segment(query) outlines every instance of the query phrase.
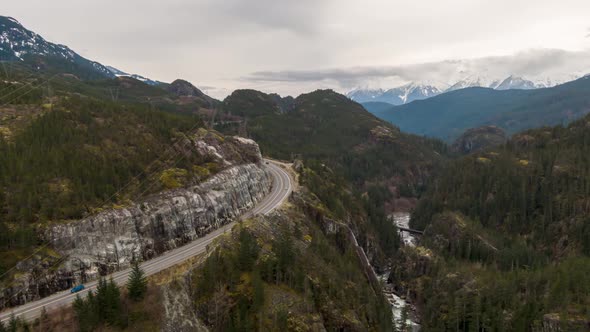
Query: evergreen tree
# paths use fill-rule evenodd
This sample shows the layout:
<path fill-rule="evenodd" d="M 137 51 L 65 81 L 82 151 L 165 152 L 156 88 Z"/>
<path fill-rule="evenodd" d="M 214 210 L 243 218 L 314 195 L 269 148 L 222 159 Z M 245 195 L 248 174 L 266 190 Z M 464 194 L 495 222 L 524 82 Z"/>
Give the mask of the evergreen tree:
<path fill-rule="evenodd" d="M 264 303 L 264 284 L 261 278 L 260 273 L 260 272 L 256 270 L 253 274 L 252 278 L 253 294 L 253 301 L 252 306 L 254 310 L 258 310 L 257 309 L 262 307 Z"/>
<path fill-rule="evenodd" d="M 239 242 L 238 261 L 238 265 L 241 271 L 247 271 L 251 269 L 257 258 L 259 252 L 259 248 L 255 238 L 246 230 L 242 228 L 239 234 Z"/>
<path fill-rule="evenodd" d="M 127 285 L 129 296 L 133 301 L 138 301 L 144 298 L 145 294 L 147 290 L 147 280 L 144 272 L 141 268 L 138 261 L 136 260 L 133 265 L 133 266 Z"/>
<path fill-rule="evenodd" d="M 111 278 L 107 284 L 106 291 L 106 302 L 105 321 L 110 325 L 117 325 L 120 323 L 121 311 L 121 302 L 120 291 L 118 287 L 115 283 L 112 278 Z"/>
<path fill-rule="evenodd" d="M 18 319 L 16 318 L 14 314 L 12 314 L 9 322 L 7 330 L 10 332 L 17 332 L 19 323 Z"/>

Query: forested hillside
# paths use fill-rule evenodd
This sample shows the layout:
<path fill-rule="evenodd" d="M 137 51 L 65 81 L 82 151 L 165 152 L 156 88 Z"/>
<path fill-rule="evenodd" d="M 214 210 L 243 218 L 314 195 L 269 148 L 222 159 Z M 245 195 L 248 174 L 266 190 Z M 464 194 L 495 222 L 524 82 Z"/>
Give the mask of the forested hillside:
<path fill-rule="evenodd" d="M 386 254 L 392 253 L 397 246 L 397 237 L 393 224 L 385 217 L 394 210 L 410 210 L 432 175 L 445 159 L 446 147 L 442 142 L 402 133 L 395 127 L 371 115 L 360 105 L 339 94 L 329 90 L 320 90 L 294 98 L 282 98 L 252 90 L 238 90 L 225 99 L 217 116 L 218 122 L 216 129 L 226 133 L 236 133 L 253 138 L 259 143 L 263 152 L 268 156 L 285 160 L 299 160 L 317 176 L 308 177 L 305 184 L 339 217 L 350 219 L 360 237 L 359 241 L 369 251 L 369 255 L 382 263 L 386 262 Z M 376 240 L 379 246 L 372 245 Z"/>
<path fill-rule="evenodd" d="M 189 153 L 187 140 L 197 136 L 212 140 L 223 139 L 217 134 L 197 130 L 205 126 L 198 114 L 213 101 L 204 95 L 194 96 L 181 90 L 167 90 L 167 86 L 153 87 L 131 78 L 120 78 L 86 81 L 65 73 L 55 75 L 43 69 L 31 71 L 25 63 L 3 63 L 0 77 L 0 275 L 42 245 L 41 237 L 44 227 L 49 224 L 78 219 L 99 212 L 103 209 L 119 206 L 152 193 L 173 187 L 198 182 L 220 170 L 222 166 L 198 155 Z M 43 255 L 55 255 L 47 248 L 36 253 Z M 187 81 L 174 86 L 193 87 Z"/>
<path fill-rule="evenodd" d="M 292 206 L 276 216 L 246 221 L 234 234 L 231 242 L 226 242 L 210 255 L 202 269 L 196 271 L 191 280 L 193 299 L 199 316 L 213 331 L 252 331 L 256 330 L 313 331 L 319 330 L 336 331 L 392 331 L 390 306 L 381 295 L 379 283 L 372 283 L 369 275 L 362 265 L 348 229 L 327 209 L 309 193 L 297 196 Z"/>
<path fill-rule="evenodd" d="M 242 133 L 258 141 L 264 153 L 277 158 L 289 160 L 298 158 L 319 161 L 329 166 L 352 182 L 365 188 L 372 183 L 378 182 L 391 187 L 394 195 L 409 197 L 416 196 L 422 189 L 429 176 L 443 159 L 447 147 L 440 141 L 427 139 L 403 133 L 397 128 L 371 115 L 360 105 L 339 94 L 329 90 L 320 90 L 299 96 L 285 106 L 280 104 L 271 96 L 254 90 L 238 90 L 224 101 L 219 117 L 227 116 L 233 118 L 234 122 L 215 127 L 222 131 Z"/>
<path fill-rule="evenodd" d="M 590 190 L 590 131 L 590 117 L 586 117 L 566 127 L 543 128 L 517 134 L 503 147 L 462 158 L 450 164 L 419 203 L 411 222 L 413 228 L 424 229 L 422 256 L 424 276 L 405 274 L 400 270 L 391 277 L 412 290 L 421 306 L 426 326 L 439 329 L 459 326 L 461 330 L 484 329 L 533 330 L 556 321 L 563 330 L 580 331 L 587 330 L 590 319 L 590 222 L 588 218 Z"/>

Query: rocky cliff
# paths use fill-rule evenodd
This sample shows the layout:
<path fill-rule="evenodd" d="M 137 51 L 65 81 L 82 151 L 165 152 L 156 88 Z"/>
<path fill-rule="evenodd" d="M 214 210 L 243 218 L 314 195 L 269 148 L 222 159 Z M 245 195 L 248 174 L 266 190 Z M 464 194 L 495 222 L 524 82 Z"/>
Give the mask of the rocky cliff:
<path fill-rule="evenodd" d="M 270 177 L 263 168 L 255 164 L 246 164 L 232 167 L 220 173 L 202 184 L 190 188 L 173 190 L 156 195 L 143 202 L 122 209 L 110 210 L 74 223 L 54 226 L 48 234 L 49 241 L 69 258 L 66 263 L 71 271 L 83 267 L 81 282 L 86 277 L 93 278 L 96 272 L 108 273 L 130 266 L 133 257 L 146 260 L 205 235 L 211 231 L 234 220 L 249 209 L 267 193 L 270 187 Z"/>
<path fill-rule="evenodd" d="M 200 184 L 162 192 L 122 208 L 108 210 L 81 220 L 52 226 L 44 232 L 45 240 L 59 253 L 54 260 L 33 258 L 18 264 L 19 276 L 10 287 L 6 287 L 0 297 L 0 307 L 23 304 L 71 287 L 75 284 L 84 282 L 130 266 L 133 258 L 146 260 L 183 245 L 235 220 L 242 214 L 250 209 L 271 190 L 271 177 L 262 165 L 260 152 L 255 142 L 244 138 L 228 137 L 225 142 L 231 141 L 233 149 L 226 149 L 234 154 L 238 151 L 242 157 L 238 162 L 222 149 L 204 141 L 195 142 L 195 153 L 211 153 L 220 165 L 225 165 L 225 169 Z"/>
<path fill-rule="evenodd" d="M 505 143 L 507 139 L 506 134 L 502 129 L 495 126 L 482 126 L 484 127 L 473 128 L 466 131 L 454 142 L 451 148 L 454 152 L 462 154 L 468 154 L 481 151 L 493 147 L 498 146 Z"/>

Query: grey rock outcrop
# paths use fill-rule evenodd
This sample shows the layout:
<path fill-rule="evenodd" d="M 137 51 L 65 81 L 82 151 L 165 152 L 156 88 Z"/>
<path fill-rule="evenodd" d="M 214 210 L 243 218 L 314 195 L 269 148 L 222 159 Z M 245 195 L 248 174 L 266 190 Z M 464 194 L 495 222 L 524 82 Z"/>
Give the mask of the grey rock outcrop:
<path fill-rule="evenodd" d="M 86 282 L 115 271 L 129 267 L 134 258 L 146 260 L 181 246 L 233 221 L 250 209 L 271 191 L 272 179 L 263 164 L 258 146 L 254 141 L 237 137 L 226 137 L 223 143 L 207 136 L 193 145 L 192 153 L 207 154 L 226 168 L 202 183 L 183 188 L 165 191 L 154 195 L 123 208 L 108 210 L 81 220 L 51 226 L 43 232 L 44 238 L 59 255 L 53 260 L 35 258 L 21 262 L 17 268 L 19 276 L 9 287 L 5 287 L 0 294 L 0 308 L 24 304 L 69 288 L 76 284 Z"/>
<path fill-rule="evenodd" d="M 190 273 L 185 276 L 177 279 L 168 284 L 164 285 L 161 289 L 163 297 L 162 303 L 164 308 L 163 313 L 163 323 L 161 329 L 164 332 L 207 332 L 209 330 L 198 318 L 190 296 L 191 292 L 189 285 L 191 275 Z"/>
<path fill-rule="evenodd" d="M 271 180 L 267 172 L 256 164 L 248 164 L 233 167 L 221 172 L 204 183 L 190 188 L 173 190 L 156 195 L 145 201 L 123 209 L 110 210 L 74 223 L 54 226 L 47 234 L 49 242 L 69 258 L 65 265 L 70 271 L 82 265 L 87 267 L 82 274 L 92 279 L 97 271 L 103 274 L 129 267 L 134 257 L 146 260 L 192 241 L 234 220 L 253 206 L 269 192 Z"/>
<path fill-rule="evenodd" d="M 484 127 L 473 128 L 466 131 L 454 142 L 451 148 L 453 151 L 462 154 L 468 154 L 481 151 L 486 149 L 504 144 L 507 139 L 504 130 L 495 126 L 482 126 Z"/>

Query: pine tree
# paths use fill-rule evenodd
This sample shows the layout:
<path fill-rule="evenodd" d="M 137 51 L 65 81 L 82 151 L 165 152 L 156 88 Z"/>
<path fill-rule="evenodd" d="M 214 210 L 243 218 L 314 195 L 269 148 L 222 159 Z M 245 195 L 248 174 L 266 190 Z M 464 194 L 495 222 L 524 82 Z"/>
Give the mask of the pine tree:
<path fill-rule="evenodd" d="M 107 283 L 105 279 L 101 277 L 98 282 L 95 300 L 95 306 L 97 310 L 98 316 L 101 321 L 106 318 L 106 313 L 108 304 L 106 299 L 107 287 Z"/>
<path fill-rule="evenodd" d="M 253 292 L 253 297 L 252 306 L 254 310 L 257 310 L 263 306 L 264 302 L 264 285 L 262 279 L 261 279 L 259 271 L 254 271 L 252 278 Z"/>
<path fill-rule="evenodd" d="M 135 261 L 127 284 L 127 288 L 129 293 L 129 296 L 132 300 L 137 301 L 143 299 L 147 290 L 147 280 L 144 271 L 141 269 L 138 261 Z"/>
<path fill-rule="evenodd" d="M 259 250 L 256 240 L 249 232 L 244 229 L 241 229 L 239 235 L 239 250 L 237 259 L 238 265 L 241 271 L 247 271 L 251 270 L 258 256 Z"/>
<path fill-rule="evenodd" d="M 121 302 L 120 291 L 118 287 L 115 283 L 112 278 L 111 278 L 107 284 L 106 291 L 106 314 L 105 319 L 108 324 L 113 325 L 117 325 L 120 323 L 121 311 Z"/>
<path fill-rule="evenodd" d="M 17 318 L 16 318 L 14 314 L 12 314 L 9 322 L 7 330 L 10 332 L 17 332 L 19 323 Z"/>
<path fill-rule="evenodd" d="M 91 331 L 93 328 L 93 326 L 89 316 L 91 314 L 89 308 L 89 301 L 86 301 L 77 295 L 74 301 L 73 306 L 75 314 L 77 319 L 78 325 L 78 329 L 81 331 Z"/>

